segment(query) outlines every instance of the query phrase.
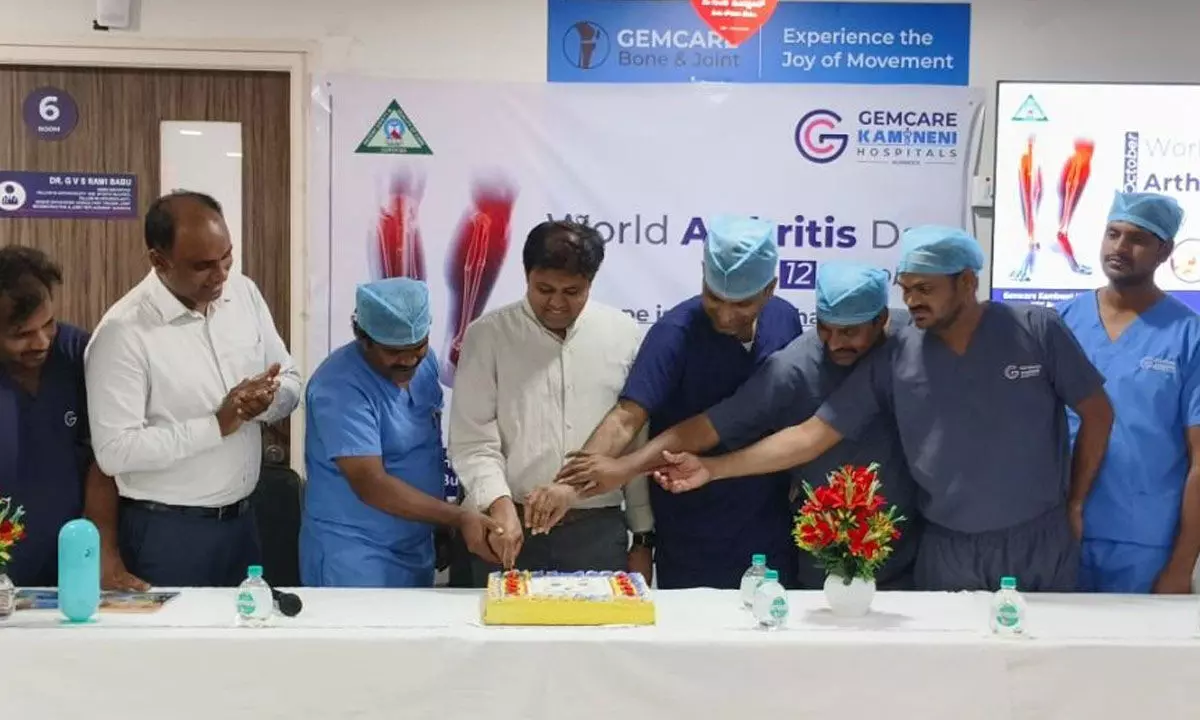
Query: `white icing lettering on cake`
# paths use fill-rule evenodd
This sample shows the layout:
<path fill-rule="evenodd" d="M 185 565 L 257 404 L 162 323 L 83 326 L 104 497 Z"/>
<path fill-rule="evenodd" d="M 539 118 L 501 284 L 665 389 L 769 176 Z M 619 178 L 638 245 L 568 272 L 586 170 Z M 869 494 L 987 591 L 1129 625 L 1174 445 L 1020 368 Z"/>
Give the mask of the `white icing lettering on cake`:
<path fill-rule="evenodd" d="M 614 595 L 610 581 L 607 577 L 567 575 L 546 575 L 531 577 L 530 586 L 530 595 L 534 597 L 575 598 L 598 601 L 613 599 Z"/>

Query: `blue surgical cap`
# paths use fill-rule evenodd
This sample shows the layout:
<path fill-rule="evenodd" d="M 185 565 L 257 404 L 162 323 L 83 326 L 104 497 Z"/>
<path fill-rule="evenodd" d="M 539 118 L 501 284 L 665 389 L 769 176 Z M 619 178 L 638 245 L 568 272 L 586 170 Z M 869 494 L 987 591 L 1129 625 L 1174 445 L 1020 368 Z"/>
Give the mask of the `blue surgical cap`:
<path fill-rule="evenodd" d="M 877 318 L 886 306 L 888 298 L 888 274 L 883 270 L 857 263 L 832 261 L 819 263 L 816 278 L 816 314 L 819 321 L 826 324 L 845 327 L 867 323 Z"/>
<path fill-rule="evenodd" d="M 774 223 L 748 217 L 718 216 L 708 221 L 704 258 L 704 280 L 709 290 L 722 298 L 733 301 L 744 300 L 763 290 L 776 276 L 778 262 L 777 227 Z"/>
<path fill-rule="evenodd" d="M 901 258 L 898 268 L 899 273 L 952 275 L 968 270 L 979 272 L 984 264 L 983 252 L 977 240 L 963 230 L 944 226 L 927 225 L 906 229 L 901 236 Z"/>
<path fill-rule="evenodd" d="M 356 324 L 374 341 L 385 346 L 400 347 L 418 344 L 428 336 L 432 320 L 428 288 L 424 282 L 404 277 L 397 277 L 359 285 L 356 291 Z"/>
<path fill-rule="evenodd" d="M 1108 215 L 1107 222 L 1128 222 L 1152 233 L 1165 242 L 1173 241 L 1182 223 L 1183 217 L 1183 210 L 1175 199 L 1165 195 L 1153 193 L 1124 193 L 1117 191 Z"/>

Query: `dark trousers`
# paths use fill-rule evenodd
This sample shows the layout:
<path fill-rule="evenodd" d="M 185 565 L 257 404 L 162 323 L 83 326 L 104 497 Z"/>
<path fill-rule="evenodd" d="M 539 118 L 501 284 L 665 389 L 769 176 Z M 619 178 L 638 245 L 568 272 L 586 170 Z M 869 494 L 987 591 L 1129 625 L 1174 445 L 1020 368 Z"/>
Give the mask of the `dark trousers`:
<path fill-rule="evenodd" d="M 599 571 L 614 571 L 625 570 L 627 566 L 629 541 L 623 511 L 618 507 L 571 510 L 560 524 L 544 535 L 532 535 L 527 531 L 515 566 L 520 570 L 570 572 L 594 570 Z M 486 587 L 488 574 L 501 569 L 476 557 L 471 557 L 474 587 Z M 518 508 L 519 517 L 524 515 Z"/>
<path fill-rule="evenodd" d="M 445 546 L 445 568 L 443 568 L 443 562 L 439 559 L 439 570 L 448 569 L 448 586 L 452 588 L 474 588 L 474 573 L 472 561 L 473 556 L 468 549 L 462 537 L 457 531 L 449 535 Z"/>
<path fill-rule="evenodd" d="M 1043 592 L 1073 592 L 1077 590 L 1077 578 L 1080 562 L 1080 546 L 1071 532 L 1066 507 L 1058 507 L 1020 525 L 1005 529 L 980 533 L 964 533 L 928 524 L 921 540 L 914 572 L 916 588 L 927 591 L 996 591 L 1002 576 L 1016 577 L 1020 591 Z"/>
<path fill-rule="evenodd" d="M 188 515 L 167 509 L 153 510 L 122 500 L 119 513 L 119 542 L 122 559 L 130 572 L 156 587 L 235 587 L 244 580 L 250 565 L 261 564 L 261 547 L 253 509 L 234 517 L 221 519 Z"/>

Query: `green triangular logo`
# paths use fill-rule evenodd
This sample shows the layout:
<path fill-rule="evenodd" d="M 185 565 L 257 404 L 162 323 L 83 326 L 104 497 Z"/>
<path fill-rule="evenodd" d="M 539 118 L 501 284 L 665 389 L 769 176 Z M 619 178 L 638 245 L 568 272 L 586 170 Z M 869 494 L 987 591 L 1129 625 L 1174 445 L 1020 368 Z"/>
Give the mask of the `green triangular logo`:
<path fill-rule="evenodd" d="M 356 153 L 385 154 L 407 154 L 432 155 L 431 149 L 415 126 L 396 100 L 392 100 L 357 148 Z"/>
<path fill-rule="evenodd" d="M 1047 117 L 1039 104 L 1031 93 L 1022 103 L 1012 118 L 1013 121 L 1024 122 L 1042 122 L 1047 121 Z"/>

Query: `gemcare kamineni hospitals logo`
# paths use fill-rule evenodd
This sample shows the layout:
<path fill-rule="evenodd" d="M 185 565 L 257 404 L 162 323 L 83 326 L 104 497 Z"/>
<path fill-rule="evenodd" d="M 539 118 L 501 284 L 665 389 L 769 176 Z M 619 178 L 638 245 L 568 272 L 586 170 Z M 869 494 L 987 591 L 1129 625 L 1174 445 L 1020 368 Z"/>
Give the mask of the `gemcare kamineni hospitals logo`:
<path fill-rule="evenodd" d="M 849 142 L 848 134 L 835 132 L 842 120 L 841 116 L 832 110 L 824 109 L 815 109 L 802 116 L 796 125 L 794 137 L 795 145 L 802 156 L 814 163 L 823 164 L 833 162 L 845 152 Z"/>
<path fill-rule="evenodd" d="M 564 56 L 568 63 L 581 70 L 589 70 L 597 68 L 604 64 L 610 54 L 611 46 L 610 38 L 606 30 L 596 23 L 587 20 L 577 22 L 570 26 L 563 37 L 562 48 Z"/>

